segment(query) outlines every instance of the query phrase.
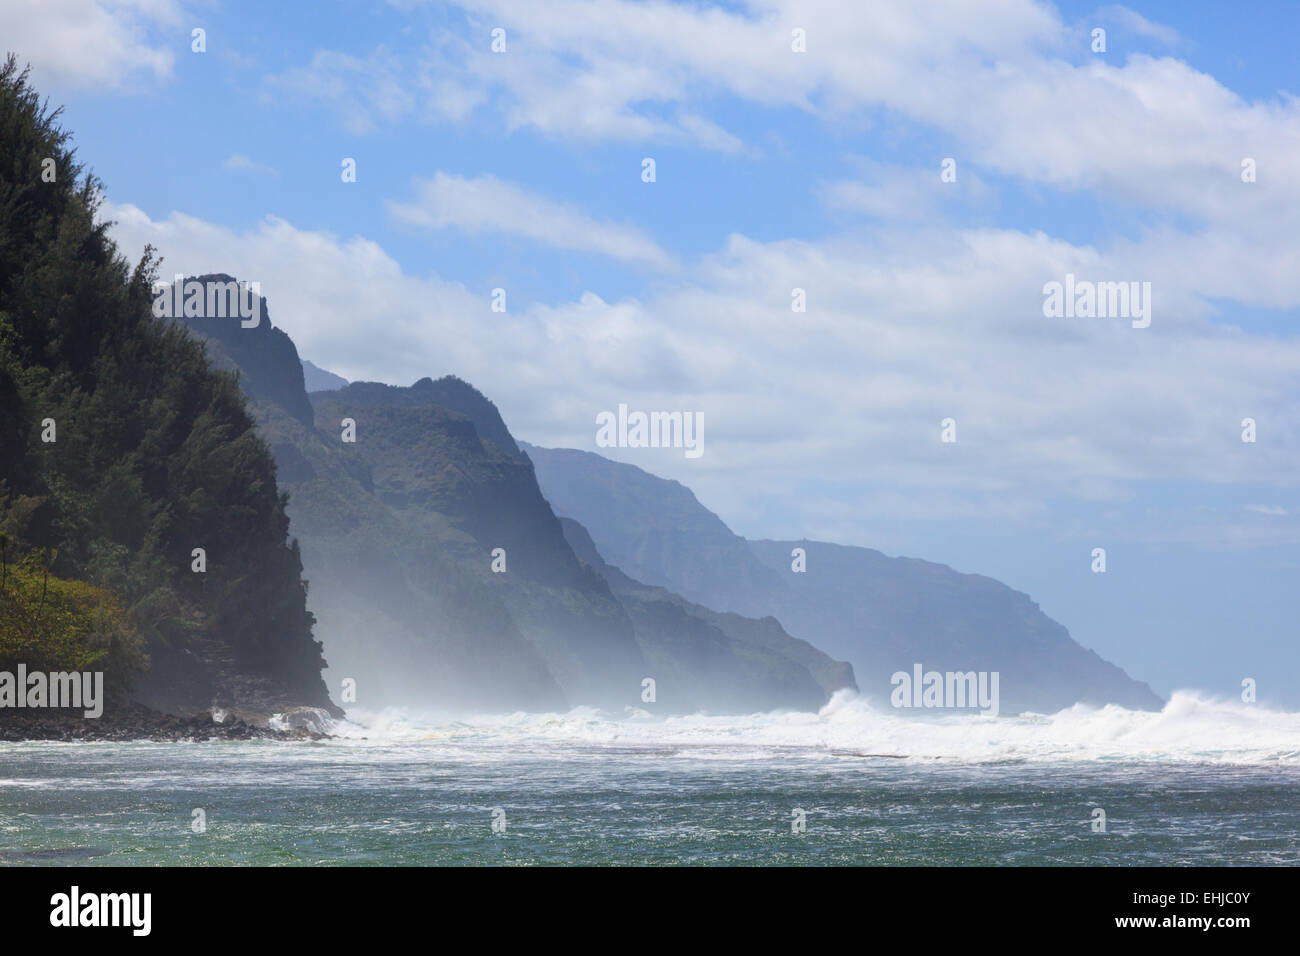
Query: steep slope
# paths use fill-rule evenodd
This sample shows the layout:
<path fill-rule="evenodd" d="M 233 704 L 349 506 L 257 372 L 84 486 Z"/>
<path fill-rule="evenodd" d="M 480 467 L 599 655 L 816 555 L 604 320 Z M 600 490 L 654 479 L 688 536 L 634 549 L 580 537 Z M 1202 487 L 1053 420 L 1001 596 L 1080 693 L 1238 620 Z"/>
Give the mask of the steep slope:
<path fill-rule="evenodd" d="M 430 400 L 450 393 L 481 415 L 496 412 L 484 398 L 456 379 L 435 383 L 425 378 L 408 389 L 363 382 L 312 396 L 319 432 L 339 435 L 344 418 L 356 422 L 356 443 L 343 444 L 343 454 L 365 464 L 373 476 L 374 496 L 403 520 L 459 533 L 443 535 L 446 550 L 506 603 L 521 633 L 536 648 L 570 701 L 622 708 L 636 701 L 645 666 L 628 617 L 603 580 L 575 557 L 554 514 L 538 489 L 530 462 L 516 451 L 504 423 L 488 425 L 489 440 L 481 436 L 475 422 Z M 502 550 L 505 572 L 492 572 L 493 552 Z"/>
<path fill-rule="evenodd" d="M 522 442 L 518 444 L 531 459 L 544 492 L 558 514 L 577 518 L 595 536 L 598 548 L 605 559 L 639 581 L 668 588 L 697 603 L 722 610 L 748 609 L 750 595 L 781 589 L 783 579 L 752 554 L 745 539 L 733 533 L 722 520 L 702 506 L 690 490 L 676 481 L 663 479 L 633 466 L 611 461 L 600 456 L 570 449 L 544 449 Z"/>
<path fill-rule="evenodd" d="M 359 705 L 409 704 L 446 710 L 559 709 L 578 702 L 623 707 L 637 701 L 644 664 L 625 612 L 600 577 L 577 561 L 536 485 L 530 462 L 519 454 L 493 404 L 459 379 L 422 380 L 407 389 L 363 382 L 308 396 L 300 359 L 289 337 L 274 327 L 263 299 L 260 324 L 247 328 L 237 319 L 180 319 L 206 342 L 215 362 L 237 369 L 290 494 L 292 525 L 304 547 L 313 608 L 333 661 L 330 680 L 354 679 Z M 437 402 L 473 412 L 490 438 L 481 438 L 475 422 Z M 505 549 L 505 573 L 492 573 L 492 551 Z M 343 419 L 354 421 L 356 442 L 343 441 Z M 229 281 L 227 276 L 210 276 L 204 282 Z"/>
<path fill-rule="evenodd" d="M 796 633 L 814 635 L 834 653 L 848 655 L 863 676 L 863 690 L 881 700 L 890 694 L 889 676 L 898 671 L 910 672 L 918 662 L 927 670 L 999 672 L 1002 709 L 1012 711 L 1053 712 L 1076 702 L 1095 704 L 1115 703 L 1134 709 L 1158 709 L 1162 702 L 1145 684 L 1132 680 L 1122 670 L 1072 640 L 1067 629 L 1044 614 L 1028 596 L 985 576 L 960 573 L 944 565 L 908 558 L 891 558 L 875 550 L 810 541 L 751 541 L 755 555 L 775 571 L 788 573 L 787 585 L 773 601 L 774 613 Z M 792 549 L 805 550 L 808 571 L 790 574 Z"/>
<path fill-rule="evenodd" d="M 774 616 L 794 634 L 851 663 L 863 694 L 888 701 L 891 675 L 917 665 L 941 671 L 999 671 L 1002 709 L 1053 711 L 1077 702 L 1157 709 L 1162 702 L 1148 687 L 1074 642 L 1064 627 L 1047 617 L 1028 597 L 994 580 L 923 561 L 889 557 L 869 549 L 814 542 L 747 542 L 734 534 L 683 486 L 589 452 L 520 445 L 535 464 L 539 483 L 560 514 L 576 519 L 588 530 L 601 554 L 639 580 L 675 591 L 702 605 L 755 617 Z M 807 572 L 793 572 L 791 551 L 802 546 L 807 554 Z"/>
<path fill-rule="evenodd" d="M 449 709 L 554 709 L 570 704 L 594 704 L 618 710 L 641 705 L 642 679 L 653 676 L 662 690 L 654 708 L 661 712 L 819 708 L 838 687 L 852 686 L 851 668 L 790 637 L 774 622 L 713 613 L 658 589 L 644 587 L 606 566 L 587 541 L 580 561 L 571 528 L 564 528 L 539 490 L 531 461 L 519 449 L 494 404 L 459 378 L 423 379 L 406 388 L 362 381 L 308 395 L 295 371 L 296 349 L 271 323 L 263 302 L 263 326 L 248 330 L 233 320 L 220 323 L 184 321 L 207 340 L 214 356 L 236 368 L 250 349 L 272 350 L 284 373 L 278 383 L 259 375 L 247 383 L 263 435 L 276 454 L 311 586 L 311 605 L 332 660 L 331 681 L 354 677 L 360 704 L 408 703 Z M 283 396 L 296 390 L 313 405 L 314 421 L 306 426 Z M 494 572 L 494 553 L 500 553 L 504 572 Z"/>
<path fill-rule="evenodd" d="M 331 707 L 319 672 L 324 664 L 306 604 L 298 548 L 287 540 L 288 520 L 277 485 L 273 459 L 256 432 L 234 377 L 212 370 L 202 348 L 177 328 L 152 316 L 155 261 L 150 249 L 133 273 L 95 218 L 100 185 L 77 166 L 66 140 L 10 58 L 0 72 L 0 526 L 9 556 L 28 554 L 28 572 L 60 581 L 67 593 L 95 594 L 102 607 L 121 608 L 118 637 L 89 635 L 84 649 L 108 654 L 97 663 L 126 681 L 121 644 L 141 641 L 150 661 L 130 689 L 139 702 L 180 713 L 205 711 L 216 705 L 260 716 L 295 705 Z M 20 661 L 41 648 L 2 646 L 2 663 Z M 42 176 L 47 158 L 54 161 L 55 182 Z M 15 614 L 16 601 L 3 600 L 0 614 Z"/>
<path fill-rule="evenodd" d="M 186 279 L 184 285 L 187 296 L 191 294 L 194 282 L 203 290 L 202 304 L 203 314 L 181 316 L 186 324 L 210 342 L 207 353 L 213 365 L 224 370 L 238 373 L 241 388 L 250 399 L 276 403 L 303 424 L 311 424 L 313 412 L 306 393 L 301 363 L 297 362 L 296 347 L 283 331 L 273 326 L 265 297 L 257 296 L 255 308 L 246 309 L 252 314 L 248 319 L 229 313 L 222 315 L 216 307 L 229 301 L 220 291 L 237 284 L 233 277 L 225 274 L 209 274 Z M 245 305 L 252 306 L 254 296 L 245 294 Z"/>
<path fill-rule="evenodd" d="M 571 518 L 561 518 L 564 531 L 576 554 L 604 577 L 631 616 L 637 636 L 657 685 L 657 703 L 674 710 L 767 710 L 777 707 L 813 710 L 821 707 L 837 689 L 855 688 L 851 666 L 832 659 L 805 642 L 790 637 L 773 617 L 758 620 L 731 613 L 718 613 L 688 601 L 664 589 L 642 585 L 602 559 L 586 529 Z"/>
<path fill-rule="evenodd" d="M 480 551 L 474 540 L 437 515 L 399 514 L 377 497 L 370 466 L 334 435 L 304 426 L 273 403 L 254 403 L 261 430 L 282 462 L 294 462 L 295 478 L 288 483 L 293 531 L 303 543 L 304 566 L 311 585 L 310 602 L 332 664 L 328 675 L 335 686 L 348 677 L 356 681 L 357 703 L 367 708 L 401 704 L 452 712 L 472 709 L 564 710 L 568 702 L 536 648 L 521 634 L 510 611 L 486 573 L 486 563 L 464 560 Z"/>
<path fill-rule="evenodd" d="M 347 385 L 348 381 L 342 377 L 325 369 L 320 368 L 310 361 L 305 359 L 301 362 L 303 371 L 304 383 L 307 392 L 325 391 L 337 389 Z"/>
<path fill-rule="evenodd" d="M 526 639 L 487 571 L 487 560 L 475 540 L 438 513 L 400 513 L 377 496 L 371 465 L 351 444 L 342 443 L 337 422 L 318 432 L 295 345 L 281 330 L 274 328 L 264 301 L 260 326 L 246 329 L 238 320 L 181 320 L 219 362 L 239 370 L 261 433 L 276 456 L 282 485 L 290 492 L 288 511 L 303 551 L 310 606 L 317 619 L 317 634 L 330 650 L 329 682 L 340 691 L 348 680 L 358 705 L 371 709 L 391 705 L 407 705 L 451 712 L 479 709 L 563 710 L 569 702 L 533 643 Z M 443 424 L 462 431 L 473 430 L 469 423 L 442 412 Z M 246 378 L 240 361 L 254 354 L 258 374 Z"/>

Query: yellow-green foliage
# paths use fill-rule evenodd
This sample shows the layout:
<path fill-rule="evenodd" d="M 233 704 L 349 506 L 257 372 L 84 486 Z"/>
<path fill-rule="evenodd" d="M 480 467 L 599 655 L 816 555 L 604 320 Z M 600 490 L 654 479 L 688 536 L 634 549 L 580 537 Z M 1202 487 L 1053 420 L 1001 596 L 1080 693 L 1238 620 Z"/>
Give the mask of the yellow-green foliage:
<path fill-rule="evenodd" d="M 80 582 L 47 575 L 36 558 L 0 569 L 0 670 L 11 671 L 21 662 L 31 671 L 104 670 L 111 686 L 143 664 L 139 641 L 127 626 L 119 599 L 113 592 Z"/>

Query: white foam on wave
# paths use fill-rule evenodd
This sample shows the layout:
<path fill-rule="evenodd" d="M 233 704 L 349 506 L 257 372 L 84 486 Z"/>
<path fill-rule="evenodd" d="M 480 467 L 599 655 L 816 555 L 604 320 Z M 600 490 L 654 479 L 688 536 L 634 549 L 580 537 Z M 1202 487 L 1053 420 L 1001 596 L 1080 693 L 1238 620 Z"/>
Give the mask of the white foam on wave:
<path fill-rule="evenodd" d="M 852 691 L 840 691 L 818 713 L 780 712 L 745 715 L 696 715 L 660 717 L 630 707 L 622 716 L 584 707 L 566 713 L 479 715 L 448 721 L 398 707 L 375 712 L 355 710 L 333 730 L 340 738 L 390 744 L 424 742 L 435 745 L 503 747 L 516 752 L 539 747 L 680 748 L 680 753 L 749 759 L 764 753 L 797 751 L 828 755 L 895 755 L 913 759 L 980 763 L 1004 761 L 1162 761 L 1233 764 L 1300 765 L 1300 713 L 1211 698 L 1194 692 L 1177 691 L 1161 711 L 1145 713 L 1113 705 L 1097 708 L 1079 704 L 1051 715 L 1028 714 L 993 717 L 964 713 L 901 711 L 873 706 Z"/>

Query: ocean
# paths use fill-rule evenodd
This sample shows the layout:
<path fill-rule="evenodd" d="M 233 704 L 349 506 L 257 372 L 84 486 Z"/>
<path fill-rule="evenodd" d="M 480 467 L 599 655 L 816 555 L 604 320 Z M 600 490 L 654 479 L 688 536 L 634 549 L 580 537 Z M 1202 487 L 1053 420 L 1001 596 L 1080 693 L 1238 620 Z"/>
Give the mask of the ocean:
<path fill-rule="evenodd" d="M 337 739 L 316 742 L 80 743 L 0 743 L 0 863 L 7 865 L 530 865 L 534 864 L 721 865 L 1248 865 L 1300 863 L 1300 714 L 1178 693 L 1159 714 L 1078 706 L 1050 716 L 923 715 L 876 708 L 843 691 L 818 713 L 660 717 L 642 711 L 439 717 L 397 709 L 355 713 L 334 729 Z"/>

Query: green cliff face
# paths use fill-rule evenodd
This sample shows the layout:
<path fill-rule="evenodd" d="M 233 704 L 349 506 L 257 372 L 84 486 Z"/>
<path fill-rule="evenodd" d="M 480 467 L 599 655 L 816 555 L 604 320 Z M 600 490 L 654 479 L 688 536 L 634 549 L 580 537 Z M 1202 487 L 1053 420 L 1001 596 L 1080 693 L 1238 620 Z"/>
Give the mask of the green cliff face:
<path fill-rule="evenodd" d="M 43 568 L 66 591 L 77 581 L 114 596 L 103 601 L 121 609 L 122 651 L 102 660 L 121 694 L 133 670 L 132 694 L 141 702 L 179 712 L 196 712 L 217 705 L 264 713 L 296 704 L 328 707 L 297 548 L 287 540 L 289 520 L 277 485 L 273 458 L 258 435 L 235 379 L 211 368 L 202 347 L 172 323 L 153 317 L 153 252 L 133 270 L 105 236 L 107 225 L 96 218 L 98 183 L 75 162 L 66 138 L 10 59 L 0 72 L 0 523 L 10 554 L 42 554 Z M 150 659 L 142 671 L 132 650 L 138 643 Z M 16 600 L 0 604 L 2 615 L 21 614 Z"/>

